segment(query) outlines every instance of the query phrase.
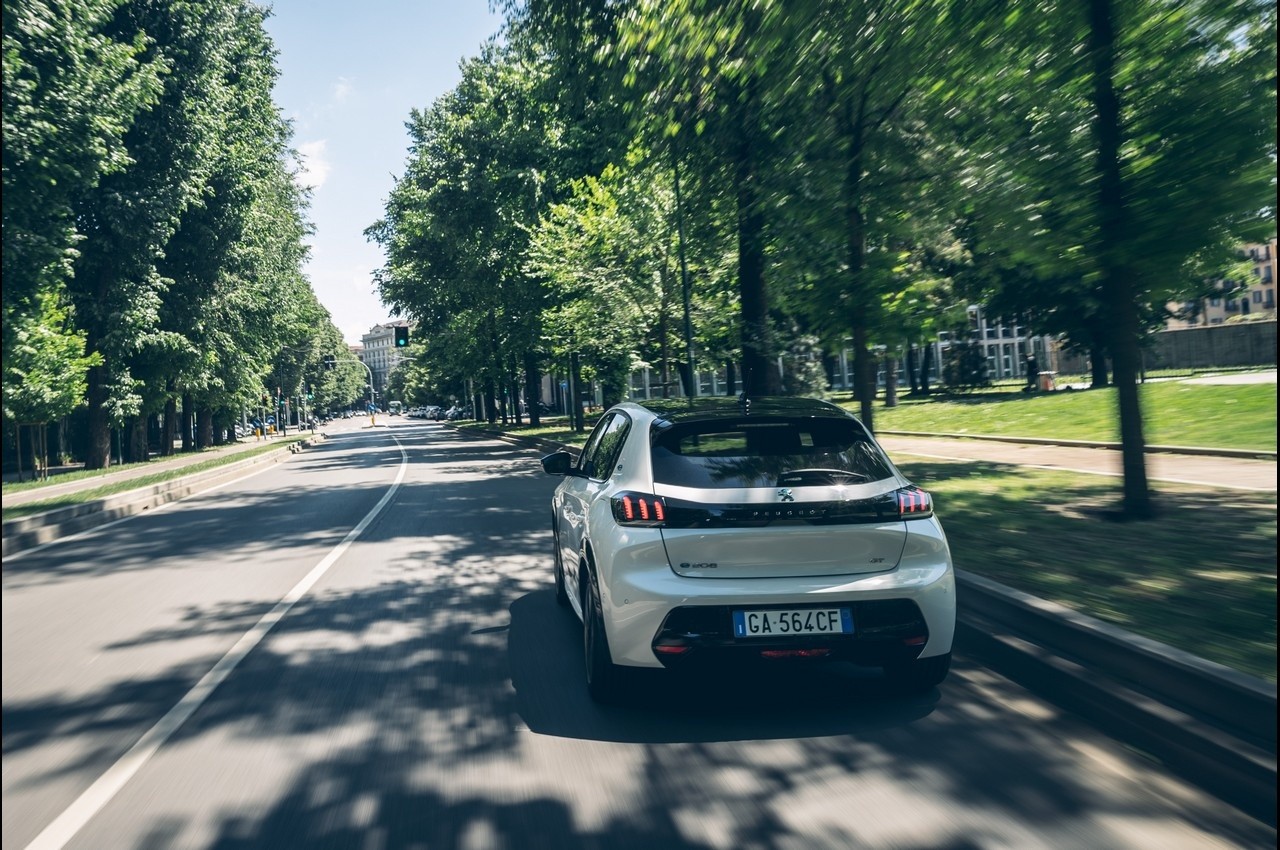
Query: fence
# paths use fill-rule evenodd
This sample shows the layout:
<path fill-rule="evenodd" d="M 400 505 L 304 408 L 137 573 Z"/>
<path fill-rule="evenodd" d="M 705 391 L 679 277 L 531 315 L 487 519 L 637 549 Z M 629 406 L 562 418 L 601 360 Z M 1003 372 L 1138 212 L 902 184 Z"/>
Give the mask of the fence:
<path fill-rule="evenodd" d="M 1275 321 L 1260 321 L 1160 331 L 1151 335 L 1144 350 L 1144 368 L 1149 371 L 1156 370 L 1260 366 L 1277 365 L 1277 327 Z M 1088 374 L 1087 362 L 1084 355 L 1061 352 L 1059 372 Z"/>

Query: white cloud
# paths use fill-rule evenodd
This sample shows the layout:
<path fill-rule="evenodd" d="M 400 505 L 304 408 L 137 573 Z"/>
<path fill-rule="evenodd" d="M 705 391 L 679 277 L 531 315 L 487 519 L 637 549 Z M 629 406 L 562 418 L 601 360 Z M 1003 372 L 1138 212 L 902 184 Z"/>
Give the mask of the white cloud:
<path fill-rule="evenodd" d="M 341 104 L 345 102 L 348 97 L 354 90 L 354 86 L 350 80 L 345 77 L 339 77 L 338 81 L 333 85 L 331 92 L 331 98 L 334 103 Z"/>
<path fill-rule="evenodd" d="M 299 144 L 297 148 L 299 159 L 298 163 L 300 171 L 298 178 L 299 185 L 318 190 L 325 182 L 331 169 L 331 164 L 326 157 L 327 140 L 318 140 Z"/>

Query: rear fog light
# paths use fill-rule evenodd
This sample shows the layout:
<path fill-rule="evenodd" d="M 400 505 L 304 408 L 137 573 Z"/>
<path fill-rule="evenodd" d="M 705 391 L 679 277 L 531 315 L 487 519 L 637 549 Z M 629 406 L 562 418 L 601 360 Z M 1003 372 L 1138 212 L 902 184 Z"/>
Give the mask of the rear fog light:
<path fill-rule="evenodd" d="M 692 648 L 688 646 L 672 645 L 658 645 L 653 647 L 655 653 L 676 655 L 686 653 Z"/>
<path fill-rule="evenodd" d="M 927 641 L 927 636 L 914 636 L 903 639 L 903 643 L 907 646 L 919 646 L 924 645 Z"/>

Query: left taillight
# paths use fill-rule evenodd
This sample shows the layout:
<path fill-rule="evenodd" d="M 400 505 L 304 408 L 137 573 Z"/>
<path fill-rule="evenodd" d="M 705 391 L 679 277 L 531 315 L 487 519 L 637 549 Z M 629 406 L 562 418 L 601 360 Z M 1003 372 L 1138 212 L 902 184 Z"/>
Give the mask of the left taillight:
<path fill-rule="evenodd" d="M 904 520 L 925 518 L 933 516 L 933 506 L 932 497 L 925 491 L 913 485 L 895 491 L 895 496 L 899 518 Z"/>
<path fill-rule="evenodd" d="M 665 502 L 661 496 L 631 492 L 625 492 L 614 495 L 611 500 L 612 510 L 615 519 L 620 525 L 646 527 L 661 527 L 665 522 L 667 512 Z"/>

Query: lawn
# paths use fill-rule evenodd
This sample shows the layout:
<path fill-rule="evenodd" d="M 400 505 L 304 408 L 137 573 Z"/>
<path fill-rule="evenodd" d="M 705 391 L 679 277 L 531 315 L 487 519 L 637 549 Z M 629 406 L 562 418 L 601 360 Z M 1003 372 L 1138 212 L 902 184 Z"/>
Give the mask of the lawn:
<path fill-rule="evenodd" d="M 874 423 L 875 430 L 1071 439 L 1110 442 L 1118 441 L 1117 393 L 1114 388 L 1081 391 L 984 393 L 970 396 L 943 396 L 922 400 L 902 399 L 896 408 L 887 408 L 877 401 Z M 1219 447 L 1275 451 L 1277 446 L 1277 384 L 1208 385 L 1171 381 L 1141 385 L 1140 391 L 1147 444 Z M 857 403 L 840 399 L 840 405 L 857 413 Z"/>
<path fill-rule="evenodd" d="M 160 470 L 148 475 L 108 482 L 99 486 L 77 492 L 3 508 L 1 516 L 4 521 L 83 503 L 177 479 L 250 458 L 307 439 L 309 435 L 303 434 L 274 440 L 243 451 L 224 453 L 209 449 L 210 459 L 194 464 L 166 470 Z M 45 481 L 4 484 L 3 493 L 10 494 L 74 481 L 100 477 L 126 469 L 132 469 L 163 463 L 164 458 L 147 462 L 113 467 L 106 470 L 87 470 L 57 475 Z"/>

